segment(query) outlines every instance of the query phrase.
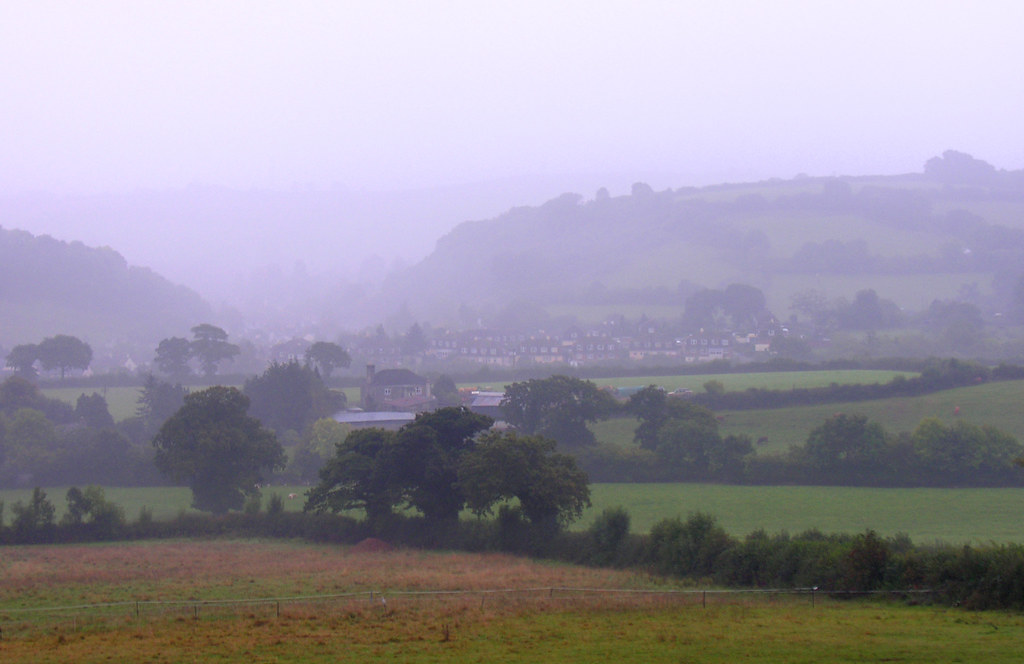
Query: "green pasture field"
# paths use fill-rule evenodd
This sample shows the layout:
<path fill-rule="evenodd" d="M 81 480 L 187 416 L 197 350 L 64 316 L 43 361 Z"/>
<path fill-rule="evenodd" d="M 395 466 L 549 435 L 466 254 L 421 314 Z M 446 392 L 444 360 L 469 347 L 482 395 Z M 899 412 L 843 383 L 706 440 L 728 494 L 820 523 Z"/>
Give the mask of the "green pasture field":
<path fill-rule="evenodd" d="M 772 277 L 771 283 L 763 288 L 769 308 L 781 318 L 788 318 L 793 294 L 810 289 L 821 291 L 830 299 L 842 297 L 852 301 L 857 292 L 867 289 L 874 289 L 880 298 L 891 300 L 910 311 L 923 311 L 936 299 L 947 298 L 958 293 L 963 286 L 975 284 L 983 295 L 991 295 L 993 274 L 989 273 L 937 273 L 939 274 L 819 275 L 777 274 Z"/>
<path fill-rule="evenodd" d="M 686 516 L 698 511 L 712 514 L 731 535 L 741 537 L 761 528 L 770 533 L 785 531 L 795 534 L 815 527 L 823 532 L 859 533 L 871 528 L 884 535 L 908 534 L 915 543 L 970 543 L 1024 541 L 1024 488 L 929 489 L 784 486 L 744 486 L 676 483 L 670 484 L 607 484 L 592 484 L 592 506 L 572 528 L 579 530 L 586 529 L 605 507 L 624 506 L 631 515 L 633 532 L 646 532 L 660 519 Z M 152 511 L 155 519 L 165 520 L 190 510 L 191 492 L 183 487 L 131 488 L 106 487 L 105 497 L 123 507 L 128 520 L 136 519 L 143 505 Z M 307 487 L 271 487 L 263 490 L 264 504 L 271 493 L 281 494 L 287 511 L 301 511 Z M 11 506 L 17 501 L 28 502 L 30 490 L 2 490 L 0 496 L 5 504 L 5 523 L 11 523 Z M 56 506 L 58 520 L 66 509 L 65 488 L 47 488 L 47 496 Z M 298 495 L 293 499 L 286 498 L 291 492 Z"/>
<path fill-rule="evenodd" d="M 755 440 L 768 439 L 755 447 L 758 453 L 776 453 L 786 451 L 790 446 L 803 444 L 811 430 L 836 413 L 863 415 L 879 423 L 890 433 L 911 432 L 925 417 L 934 417 L 949 425 L 960 419 L 979 425 L 988 424 L 1014 435 L 1019 441 L 1024 442 L 1024 381 L 1002 381 L 943 391 L 921 396 L 784 408 L 717 412 L 721 422 L 720 430 L 723 435 L 746 434 Z M 631 445 L 637 420 L 630 418 L 617 418 L 591 425 L 599 441 L 622 445 Z M 726 384 L 731 375 L 716 378 Z M 776 374 L 781 381 L 790 374 Z"/>
<path fill-rule="evenodd" d="M 991 425 L 1008 432 L 1024 443 L 1024 381 L 1003 381 L 942 391 L 922 396 L 790 408 L 742 411 L 726 411 L 718 414 L 723 418 L 721 430 L 724 434 L 747 434 L 756 440 L 762 437 L 768 437 L 767 443 L 757 448 L 759 452 L 783 451 L 793 444 L 804 444 L 809 432 L 835 413 L 861 414 L 880 424 L 891 433 L 913 431 L 922 419 L 934 417 L 949 425 L 961 419 L 976 425 Z"/>
<path fill-rule="evenodd" d="M 191 491 L 186 487 L 167 487 L 103 487 L 106 499 L 121 506 L 124 510 L 126 518 L 130 521 L 135 520 L 143 508 L 151 511 L 155 520 L 170 520 L 182 512 L 195 512 L 191 507 Z M 271 494 L 278 493 L 284 500 L 285 511 L 301 511 L 305 498 L 304 493 L 310 487 L 296 486 L 265 487 L 261 493 L 264 507 Z M 12 516 L 11 508 L 17 500 L 26 503 L 31 499 L 32 489 L 0 489 L 0 499 L 5 503 L 4 514 L 5 523 L 9 526 Z M 48 499 L 53 503 L 56 509 L 56 519 L 60 519 L 66 510 L 66 494 L 68 487 L 45 487 L 45 491 Z M 298 496 L 293 499 L 286 497 L 293 493 Z"/>
<path fill-rule="evenodd" d="M 1019 662 L 1024 617 L 1010 612 L 980 612 L 879 601 L 838 601 L 819 594 L 813 604 L 805 596 L 697 593 L 682 595 L 535 592 L 532 587 L 659 589 L 654 579 L 625 572 L 558 565 L 495 554 L 392 552 L 361 553 L 357 548 L 284 542 L 213 540 L 1 548 L 0 559 L 6 582 L 0 586 L 0 660 L 10 664 L 62 662 L 139 661 L 165 662 L 222 661 L 324 663 L 382 661 L 423 662 L 708 662 L 987 662 Z M 249 604 L 200 604 L 209 598 L 249 599 Z M 26 613 L 23 609 L 77 605 L 66 611 Z M 124 606 L 99 609 L 87 605 L 124 600 Z M 368 588 L 384 592 L 384 601 L 366 599 Z M 514 589 L 517 594 L 488 594 L 489 589 Z M 298 595 L 312 596 L 307 600 L 287 600 Z M 179 607 L 156 603 L 178 600 Z M 272 596 L 286 601 L 257 601 Z M 355 591 L 359 597 L 338 597 Z"/>
<path fill-rule="evenodd" d="M 584 515 L 579 527 L 586 527 L 605 507 L 624 506 L 630 514 L 633 532 L 646 532 L 659 520 L 700 511 L 714 515 L 724 530 L 740 538 L 760 528 L 771 534 L 784 531 L 795 534 L 811 528 L 827 533 L 857 533 L 872 529 L 886 537 L 905 533 L 917 544 L 931 544 L 939 541 L 954 544 L 1024 541 L 1024 488 L 960 488 L 952 489 L 791 486 L 744 486 L 676 483 L 670 484 L 617 483 L 592 485 L 592 506 Z"/>
<path fill-rule="evenodd" d="M 824 370 L 818 371 L 768 372 L 748 373 L 613 377 L 590 379 L 600 387 L 634 387 L 656 385 L 671 390 L 685 388 L 698 392 L 704 392 L 703 384 L 711 379 L 721 382 L 726 391 L 742 391 L 752 388 L 779 390 L 802 388 L 825 387 L 833 383 L 845 385 L 854 384 L 886 383 L 899 375 L 910 377 L 918 375 L 914 372 L 884 370 Z M 475 383 L 460 383 L 459 387 L 483 387 Z M 507 386 L 492 386 L 495 391 Z M 605 425 L 597 424 L 598 428 Z"/>
<path fill-rule="evenodd" d="M 887 383 L 897 376 L 912 377 L 918 375 L 914 372 L 883 370 L 825 370 L 815 371 L 773 372 L 632 377 L 620 378 L 592 379 L 599 386 L 611 385 L 617 387 L 657 385 L 669 390 L 685 388 L 698 392 L 704 392 L 703 384 L 711 380 L 721 382 L 726 391 L 742 391 L 752 388 L 775 390 L 788 390 L 798 388 L 826 387 L 834 383 L 843 385 L 858 384 Z"/>
<path fill-rule="evenodd" d="M 984 201 L 971 201 L 970 208 L 972 212 L 984 218 L 987 223 L 1006 226 L 1010 228 L 1024 228 L 1024 215 L 1022 215 L 1022 206 L 1018 203 L 1011 201 L 988 200 Z M 940 202 L 934 203 L 934 210 L 938 213 L 942 213 L 957 209 L 963 209 L 963 204 L 959 202 Z"/>
<path fill-rule="evenodd" d="M 923 254 L 936 254 L 946 239 L 935 233 L 894 228 L 854 213 L 824 215 L 813 211 L 787 211 L 737 215 L 730 220 L 740 233 L 747 231 L 762 231 L 771 239 L 767 254 L 774 258 L 784 258 L 792 256 L 808 243 L 820 243 L 827 240 L 850 241 L 864 240 L 870 253 L 885 256 L 909 256 Z"/>
<path fill-rule="evenodd" d="M 98 393 L 106 399 L 110 413 L 116 422 L 135 416 L 138 405 L 138 400 L 140 393 L 140 387 L 111 387 L 107 388 L 99 387 L 91 388 L 73 387 L 63 387 L 51 388 L 47 387 L 40 390 L 45 397 L 62 400 L 74 406 L 79 396 L 84 395 L 88 396 L 94 393 Z"/>
<path fill-rule="evenodd" d="M 41 389 L 42 394 L 49 398 L 59 399 L 71 404 L 75 405 L 79 396 L 97 393 L 103 395 L 107 402 L 109 411 L 116 422 L 136 416 L 138 401 L 141 391 L 139 387 L 81 388 L 60 387 Z M 347 387 L 341 389 L 346 395 L 349 404 L 357 404 L 360 396 L 358 387 Z M 191 390 L 204 389 L 205 386 L 186 387 Z"/>

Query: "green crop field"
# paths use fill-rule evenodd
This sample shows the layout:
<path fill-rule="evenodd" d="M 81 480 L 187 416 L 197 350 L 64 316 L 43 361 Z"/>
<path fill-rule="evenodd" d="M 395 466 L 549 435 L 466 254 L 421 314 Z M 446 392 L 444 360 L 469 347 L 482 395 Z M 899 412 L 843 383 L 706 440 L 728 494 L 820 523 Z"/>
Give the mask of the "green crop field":
<path fill-rule="evenodd" d="M 942 391 L 923 396 L 771 409 L 718 412 L 723 435 L 746 434 L 755 440 L 766 438 L 756 449 L 759 453 L 781 452 L 793 445 L 802 445 L 811 430 L 836 413 L 867 415 L 870 420 L 879 422 L 890 433 L 913 430 L 925 417 L 938 418 L 949 426 L 959 418 L 977 425 L 988 424 L 1008 432 L 1024 443 L 1024 410 L 1020 406 L 1024 401 L 1024 381 L 1000 381 L 975 386 Z M 617 418 L 594 424 L 592 428 L 600 441 L 622 445 L 631 445 L 636 422 L 633 418 Z M 767 374 L 783 381 L 788 374 Z M 733 376 L 716 377 L 724 383 Z"/>
<path fill-rule="evenodd" d="M 795 534 L 814 527 L 824 532 L 858 533 L 870 528 L 884 535 L 907 534 L 917 543 L 947 542 L 951 543 L 1024 541 L 1024 489 L 1012 488 L 944 489 L 898 489 L 786 486 L 742 486 L 699 484 L 608 484 L 592 484 L 592 505 L 573 528 L 585 530 L 605 507 L 622 506 L 630 512 L 633 532 L 647 532 L 656 521 L 700 511 L 713 514 L 730 534 L 741 537 L 761 528 L 770 533 L 785 531 Z M 169 519 L 190 508 L 191 493 L 183 487 L 130 488 L 110 487 L 104 489 L 106 497 L 124 508 L 127 519 L 134 520 L 144 506 L 158 519 Z M 283 496 L 286 511 L 301 511 L 307 487 L 271 487 L 263 491 L 264 501 L 272 492 Z M 2 490 L 6 523 L 10 523 L 11 506 L 17 501 L 27 502 L 31 490 Z M 58 520 L 66 508 L 65 488 L 46 488 L 48 498 L 55 504 Z M 463 518 L 476 518 L 466 513 Z"/>
<path fill-rule="evenodd" d="M 813 528 L 826 532 L 856 533 L 871 529 L 888 536 L 904 533 L 919 545 L 940 541 L 948 543 L 1024 542 L 1024 488 L 960 488 L 952 489 L 791 486 L 745 486 L 698 484 L 593 484 L 591 507 L 580 522 L 582 528 L 606 507 L 623 506 L 630 512 L 634 532 L 647 532 L 656 521 L 699 511 L 712 514 L 727 532 L 735 536 L 743 536 L 761 528 L 770 533 L 785 531 L 795 534 Z"/>
<path fill-rule="evenodd" d="M 359 548 L 285 542 L 207 540 L 0 548 L 4 584 L 0 584 L 0 658 L 5 664 L 119 661 L 185 662 L 206 661 L 287 662 L 621 662 L 858 662 L 1019 662 L 1024 617 L 1010 612 L 979 612 L 878 601 L 838 601 L 820 594 L 813 604 L 806 595 L 653 594 L 671 588 L 646 574 L 554 564 L 495 554 L 464 554 L 399 551 L 361 552 Z M 549 588 L 627 589 L 629 593 L 553 592 Z M 97 609 L 96 603 L 124 602 Z"/>

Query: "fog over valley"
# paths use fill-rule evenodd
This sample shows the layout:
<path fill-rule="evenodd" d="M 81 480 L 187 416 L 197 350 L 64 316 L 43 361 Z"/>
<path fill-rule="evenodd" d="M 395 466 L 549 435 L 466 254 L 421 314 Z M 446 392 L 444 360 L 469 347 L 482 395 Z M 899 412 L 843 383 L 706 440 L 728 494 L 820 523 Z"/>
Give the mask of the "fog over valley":
<path fill-rule="evenodd" d="M 610 661 L 658 664 L 699 652 L 701 661 L 936 661 L 936 643 L 949 661 L 1019 662 L 1024 628 L 1024 121 L 1024 3 L 1019 0 L 494 0 L 0 0 L 0 646 L 5 664 L 51 661 Z"/>
<path fill-rule="evenodd" d="M 1014 277 L 1006 259 L 953 262 L 1018 222 L 1005 202 L 1016 180 L 986 181 L 982 200 L 940 189 L 972 183 L 926 178 L 924 164 L 951 149 L 1008 174 L 1024 166 L 1018 113 L 1024 94 L 1014 69 L 1022 48 L 1013 28 L 1024 15 L 1017 3 L 858 3 L 718 3 L 708 7 L 656 2 L 474 4 L 383 2 L 370 5 L 182 3 L 154 7 L 121 2 L 69 5 L 43 2 L 0 7 L 0 59 L 19 65 L 0 69 L 0 145 L 0 226 L 110 250 L 203 298 L 210 317 L 238 334 L 330 337 L 383 324 L 387 334 L 403 334 L 414 321 L 437 327 L 493 326 L 519 308 L 522 325 L 542 329 L 600 322 L 611 314 L 677 319 L 691 294 L 740 282 L 763 291 L 769 311 L 782 321 L 794 315 L 793 295 L 816 287 L 828 301 L 871 290 L 910 315 L 965 292 L 990 320 L 1008 308 Z M 31 340 L 24 308 L 16 325 L 0 328 L 4 346 Z M 38 337 L 69 318 L 36 306 Z M 824 282 L 807 265 L 836 268 L 835 260 L 861 262 Z M 796 198 L 838 193 L 854 197 L 817 206 Z M 878 204 L 873 187 L 898 192 Z M 955 209 L 967 215 L 962 229 L 955 228 Z"/>

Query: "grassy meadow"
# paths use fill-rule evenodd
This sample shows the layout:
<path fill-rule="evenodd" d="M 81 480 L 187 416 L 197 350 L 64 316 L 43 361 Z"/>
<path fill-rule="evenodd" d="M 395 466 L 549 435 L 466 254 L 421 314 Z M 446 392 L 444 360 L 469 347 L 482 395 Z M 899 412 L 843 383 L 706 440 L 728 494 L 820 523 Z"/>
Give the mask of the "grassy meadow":
<path fill-rule="evenodd" d="M 83 546 L 3 547 L 0 557 L 5 582 L 0 588 L 1 659 L 6 663 L 145 661 L 361 662 L 373 660 L 471 662 L 602 661 L 640 662 L 856 662 L 873 661 L 936 662 L 938 643 L 943 661 L 1018 662 L 1024 617 L 1006 612 L 968 613 L 962 610 L 871 601 L 838 602 L 820 596 L 812 606 L 806 596 L 710 595 L 703 609 L 699 595 L 554 593 L 543 590 L 551 587 L 665 590 L 645 575 L 538 562 L 496 554 L 453 554 L 400 551 L 361 554 L 357 548 L 281 542 L 216 540 L 203 542 L 140 542 Z M 221 599 L 336 595 L 361 592 L 360 597 L 224 605 L 196 603 Z M 24 610 L 117 601 L 128 602 L 120 607 L 50 612 Z M 438 591 L 470 591 L 446 595 L 403 595 L 401 591 Z M 370 589 L 385 592 L 386 603 L 366 598 Z M 142 603 L 137 614 L 134 602 L 182 601 L 178 606 Z M 493 589 L 514 589 L 517 593 L 472 593 Z"/>
<path fill-rule="evenodd" d="M 802 445 L 811 430 L 836 413 L 859 414 L 879 423 L 890 433 L 913 430 L 925 417 L 936 417 L 948 425 L 960 418 L 977 425 L 988 424 L 1006 431 L 1024 442 L 1024 411 L 1019 407 L 1024 401 L 1024 381 L 1001 381 L 937 392 L 923 396 L 759 410 L 724 411 L 716 413 L 721 419 L 721 431 L 724 435 L 745 434 L 756 440 L 767 438 L 755 448 L 759 453 L 784 451 L 792 445 Z M 631 445 L 636 422 L 633 418 L 618 418 L 596 423 L 592 427 L 599 441 L 623 445 Z M 763 374 L 784 384 L 787 376 L 799 377 L 803 374 L 823 374 L 829 372 L 802 372 L 796 373 Z M 715 377 L 730 389 L 746 389 L 728 384 L 733 375 Z"/>
<path fill-rule="evenodd" d="M 106 399 L 110 413 L 115 421 L 120 421 L 135 416 L 138 405 L 138 400 L 141 390 L 137 387 L 84 388 L 80 387 L 48 387 L 40 390 L 44 396 L 64 401 L 74 406 L 79 396 L 97 393 L 101 395 Z"/>
<path fill-rule="evenodd" d="M 776 390 L 789 390 L 799 388 L 826 387 L 834 383 L 840 385 L 886 383 L 897 376 L 912 377 L 918 374 L 913 372 L 886 370 L 817 370 L 809 371 L 679 375 L 675 376 L 647 376 L 620 378 L 592 379 L 597 385 L 621 387 L 657 385 L 669 390 L 685 388 L 698 392 L 704 392 L 703 384 L 711 380 L 719 381 L 726 391 L 744 391 L 750 388 Z"/>
<path fill-rule="evenodd" d="M 711 513 L 732 536 L 741 537 L 761 528 L 770 533 L 785 531 L 795 534 L 815 527 L 824 532 L 858 533 L 870 528 L 888 536 L 905 533 L 916 543 L 928 544 L 940 541 L 953 544 L 1024 541 L 1024 488 L 925 489 L 919 488 L 880 489 L 876 488 L 793 486 L 744 486 L 676 483 L 652 484 L 592 484 L 591 491 L 592 506 L 572 528 L 583 531 L 606 507 L 623 506 L 630 512 L 633 532 L 647 532 L 657 521 L 698 511 Z M 109 487 L 104 489 L 106 497 L 124 508 L 127 519 L 136 519 L 142 506 L 150 509 L 157 520 L 167 520 L 190 510 L 191 492 L 184 487 L 131 488 Z M 306 487 L 273 487 L 263 490 L 264 502 L 271 492 L 284 496 L 285 511 L 301 511 Z M 14 501 L 29 501 L 31 490 L 1 490 L 0 498 L 5 504 L 5 520 L 9 525 Z M 66 509 L 65 488 L 47 488 L 47 495 L 56 507 L 58 520 Z M 286 498 L 291 492 L 298 495 L 293 499 Z M 475 518 L 467 512 L 463 518 Z"/>
<path fill-rule="evenodd" d="M 581 521 L 580 527 L 585 527 L 606 507 L 623 506 L 630 512 L 633 532 L 646 532 L 659 520 L 698 511 L 714 515 L 725 530 L 735 536 L 743 536 L 761 528 L 770 533 L 785 531 L 794 534 L 813 528 L 826 533 L 859 533 L 871 528 L 885 537 L 903 533 L 919 544 L 947 543 L 956 544 L 1024 541 L 1024 488 L 960 488 L 956 489 L 795 486 L 746 486 L 672 483 L 658 484 L 593 484 L 592 505 Z"/>

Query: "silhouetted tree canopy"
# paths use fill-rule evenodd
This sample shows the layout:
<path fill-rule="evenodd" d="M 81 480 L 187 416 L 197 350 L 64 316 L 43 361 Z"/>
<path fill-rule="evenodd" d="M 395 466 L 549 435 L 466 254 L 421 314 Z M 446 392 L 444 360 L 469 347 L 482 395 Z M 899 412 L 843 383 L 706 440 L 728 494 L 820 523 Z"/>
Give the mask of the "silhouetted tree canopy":
<path fill-rule="evenodd" d="M 164 423 L 154 440 L 157 467 L 166 475 L 179 482 L 185 482 L 192 490 L 194 508 L 219 513 L 241 508 L 247 496 L 259 495 L 259 486 L 263 481 L 265 472 L 283 468 L 287 459 L 273 432 L 262 427 L 257 419 L 248 415 L 249 399 L 236 388 L 216 386 L 186 395 L 182 407 Z"/>

